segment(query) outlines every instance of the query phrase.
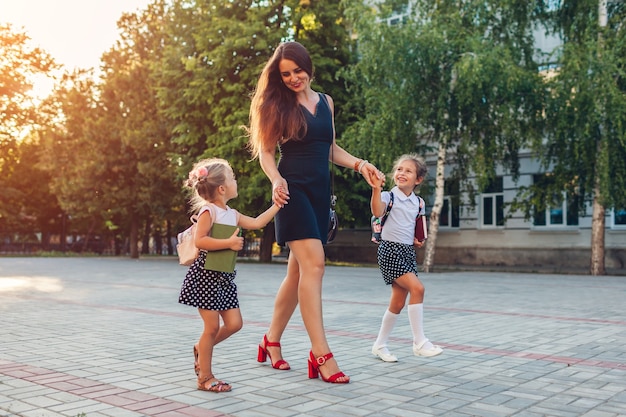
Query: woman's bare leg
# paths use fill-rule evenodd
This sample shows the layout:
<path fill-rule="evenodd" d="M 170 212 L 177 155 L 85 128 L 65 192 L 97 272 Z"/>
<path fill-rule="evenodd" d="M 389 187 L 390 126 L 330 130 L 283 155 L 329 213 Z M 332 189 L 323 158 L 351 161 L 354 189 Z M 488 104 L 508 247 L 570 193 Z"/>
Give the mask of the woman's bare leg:
<path fill-rule="evenodd" d="M 271 323 L 266 335 L 269 342 L 276 343 L 280 343 L 284 331 L 298 304 L 298 288 L 300 275 L 298 262 L 290 251 L 288 260 L 287 273 L 277 292 L 275 300 Z M 265 347 L 268 351 L 274 364 L 283 358 L 280 347 L 271 346 L 273 347 Z"/>
<path fill-rule="evenodd" d="M 330 352 L 324 328 L 322 306 L 322 281 L 325 269 L 325 255 L 321 241 L 316 239 L 305 239 L 291 242 L 289 243 L 291 252 L 298 262 L 300 273 L 298 292 L 300 303 L 300 311 L 312 345 L 311 350 L 316 358 Z M 341 371 L 333 357 L 324 364 L 319 371 L 327 378 Z M 338 381 L 346 381 L 350 378 L 346 376 L 338 379 Z"/>

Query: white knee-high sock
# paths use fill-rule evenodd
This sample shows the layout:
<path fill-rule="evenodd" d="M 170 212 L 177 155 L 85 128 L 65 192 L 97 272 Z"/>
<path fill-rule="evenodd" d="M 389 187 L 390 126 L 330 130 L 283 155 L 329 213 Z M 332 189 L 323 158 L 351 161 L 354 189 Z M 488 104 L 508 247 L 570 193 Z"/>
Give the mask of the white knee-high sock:
<path fill-rule="evenodd" d="M 387 309 L 383 316 L 381 326 L 379 331 L 378 336 L 374 344 L 374 348 L 386 347 L 388 342 L 389 337 L 397 321 L 399 314 L 392 313 Z"/>
<path fill-rule="evenodd" d="M 418 304 L 408 304 L 408 315 L 409 321 L 412 331 L 414 344 L 418 345 L 423 342 L 426 338 L 424 333 L 423 320 L 423 302 Z"/>

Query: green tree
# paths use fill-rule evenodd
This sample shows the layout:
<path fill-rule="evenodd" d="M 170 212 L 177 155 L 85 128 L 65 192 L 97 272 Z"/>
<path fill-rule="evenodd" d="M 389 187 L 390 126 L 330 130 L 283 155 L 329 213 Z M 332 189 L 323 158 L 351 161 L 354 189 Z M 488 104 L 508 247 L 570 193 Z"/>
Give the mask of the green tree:
<path fill-rule="evenodd" d="M 104 109 L 98 101 L 98 87 L 90 71 L 78 70 L 72 73 L 64 74 L 53 94 L 44 101 L 43 110 L 55 115 L 54 119 L 40 130 L 41 146 L 39 156 L 41 165 L 51 177 L 50 187 L 61 207 L 71 220 L 69 227 L 70 233 L 90 236 L 103 233 L 110 208 L 116 202 L 110 200 L 109 196 L 115 193 L 115 176 L 118 171 L 118 166 L 109 162 L 105 156 L 120 153 L 111 140 L 110 126 L 104 122 Z"/>
<path fill-rule="evenodd" d="M 275 1 L 231 1 L 226 4 L 215 0 L 197 0 L 193 1 L 174 1 L 170 9 L 163 58 L 158 67 L 159 91 L 163 112 L 173 125 L 176 158 L 181 161 L 179 174 L 181 179 L 186 176 L 191 165 L 200 158 L 217 156 L 229 160 L 239 178 L 246 178 L 240 184 L 239 197 L 231 204 L 243 212 L 253 214 L 263 211 L 270 202 L 270 186 L 258 163 L 251 163 L 246 138 L 240 126 L 247 125 L 251 94 L 263 67 L 280 41 L 292 39 L 299 40 L 312 49 L 312 57 L 316 64 L 319 83 L 324 87 L 331 86 L 340 95 L 335 76 L 339 67 L 348 61 L 347 49 L 340 45 L 343 38 L 349 45 L 347 33 L 341 38 L 332 38 L 338 31 L 337 16 L 333 14 L 338 8 L 333 2 Z M 269 260 L 271 256 L 271 244 L 274 240 L 273 227 L 265 227 L 263 233 L 261 260 Z"/>
<path fill-rule="evenodd" d="M 39 167 L 34 160 L 22 161 L 36 145 L 36 137 L 32 136 L 26 139 L 33 127 L 42 121 L 31 94 L 34 80 L 38 76 L 50 76 L 57 67 L 52 58 L 44 51 L 30 45 L 30 40 L 26 34 L 16 31 L 9 25 L 0 25 L 0 188 L 2 195 L 0 202 L 0 234 L 33 232 L 40 229 L 43 214 L 52 215 L 46 212 L 44 207 L 37 208 L 34 202 L 41 202 L 40 198 L 46 199 L 50 196 L 47 192 L 46 176 L 40 176 Z M 50 198 L 47 208 L 55 206 L 54 198 Z"/>
<path fill-rule="evenodd" d="M 149 239 L 153 234 L 159 250 L 164 228 L 167 237 L 171 236 L 171 222 L 183 205 L 175 172 L 176 162 L 171 159 L 171 127 L 159 111 L 153 74 L 155 63 L 159 61 L 163 38 L 161 30 L 165 16 L 165 3 L 158 0 L 139 13 L 123 15 L 119 21 L 120 39 L 102 58 L 102 77 L 96 81 L 91 73 L 81 72 L 66 75 L 49 104 L 57 115 L 58 124 L 50 126 L 45 133 L 46 143 L 43 158 L 49 171 L 55 173 L 53 184 L 62 206 L 72 217 L 74 225 L 82 219 L 89 220 L 88 233 L 105 233 L 115 237 L 118 243 L 128 240 L 131 257 L 138 258 L 140 229 L 143 224 L 144 236 L 144 253 L 147 253 Z"/>
<path fill-rule="evenodd" d="M 72 233 L 88 230 L 88 234 L 101 233 L 109 204 L 105 191 L 109 182 L 109 172 L 113 169 L 104 157 L 114 150 L 109 147 L 107 126 L 101 122 L 103 109 L 96 99 L 97 95 L 97 86 L 90 71 L 78 70 L 72 73 L 64 75 L 50 97 L 46 99 L 42 108 L 46 112 L 54 115 L 55 120 L 47 124 L 40 130 L 41 144 L 39 156 L 42 166 L 51 178 L 50 187 L 61 207 L 72 220 L 73 228 Z"/>
<path fill-rule="evenodd" d="M 204 157 L 222 157 L 230 162 L 238 178 L 245 178 L 239 185 L 239 197 L 230 204 L 234 207 L 248 214 L 261 213 L 270 202 L 268 188 L 257 164 L 249 163 L 250 155 L 246 146 L 247 140 L 241 126 L 247 124 L 250 96 L 263 64 L 271 54 L 274 46 L 287 36 L 288 9 L 282 1 L 259 2 L 253 1 L 232 1 L 227 4 L 213 0 L 174 1 L 169 11 L 169 19 L 165 30 L 168 36 L 163 49 L 162 61 L 156 69 L 162 112 L 173 126 L 174 157 L 179 161 L 179 179 L 185 179 L 192 164 Z M 271 257 L 271 244 L 274 240 L 273 227 L 265 227 L 261 251 L 266 260 Z"/>
<path fill-rule="evenodd" d="M 563 44 L 554 59 L 558 68 L 547 77 L 546 136 L 534 142 L 533 148 L 552 178 L 547 187 L 528 187 L 522 197 L 527 216 L 532 215 L 533 206 L 542 209 L 552 202 L 548 196 L 576 198 L 580 212 L 585 214 L 587 203 L 593 205 L 590 272 L 593 276 L 605 274 L 604 257 L 605 209 L 626 207 L 626 33 L 624 25 L 626 18 L 626 4 L 622 2 L 608 2 L 595 0 L 557 1 L 555 11 L 544 6 L 546 20 L 552 25 L 553 33 L 561 37 Z"/>
<path fill-rule="evenodd" d="M 469 195 L 473 195 L 473 183 L 467 179 L 476 175 L 476 185 L 482 189 L 496 174 L 496 168 L 499 163 L 516 178 L 518 169 L 517 153 L 524 142 L 538 133 L 533 119 L 541 113 L 540 84 L 533 56 L 532 36 L 534 5 L 524 0 L 486 1 L 416 1 L 410 2 L 391 1 L 380 3 L 378 8 L 370 8 L 355 0 L 349 12 L 358 36 L 359 62 L 348 71 L 354 85 L 353 96 L 362 98 L 361 119 L 351 127 L 347 135 L 353 146 L 381 167 L 390 167 L 393 160 L 401 154 L 409 152 L 423 153 L 436 148 L 437 158 L 434 203 L 430 218 L 430 229 L 423 268 L 428 271 L 433 263 L 440 213 L 443 202 L 446 165 L 452 163 L 456 167 L 446 176 L 462 180 Z M 400 24 L 390 25 L 388 19 L 399 12 L 405 12 Z"/>
<path fill-rule="evenodd" d="M 33 239 L 35 233 L 39 233 L 40 237 L 37 242 L 43 250 L 49 250 L 53 248 L 51 240 L 53 235 L 60 236 L 59 246 L 54 247 L 64 251 L 65 233 L 65 216 L 58 203 L 55 195 L 50 188 L 52 178 L 51 174 L 44 169 L 38 157 L 40 145 L 38 135 L 31 133 L 17 143 L 16 152 L 16 161 L 10 173 L 5 179 L 11 188 L 17 192 L 5 192 L 6 188 L 2 190 L 2 202 L 13 210 L 7 218 L 8 222 L 13 224 L 9 230 L 15 233 L 27 241 Z"/>
<path fill-rule="evenodd" d="M 162 231 L 182 207 L 183 200 L 180 196 L 180 188 L 176 177 L 175 164 L 170 157 L 173 147 L 171 140 L 171 126 L 159 111 L 154 72 L 155 65 L 160 62 L 164 36 L 162 29 L 167 15 L 164 1 L 155 1 L 140 13 L 124 14 L 119 20 L 120 38 L 114 47 L 104 54 L 102 60 L 104 73 L 100 90 L 100 103 L 106 110 L 103 116 L 112 133 L 111 139 L 119 141 L 113 148 L 121 152 L 109 152 L 105 157 L 118 168 L 109 198 L 112 203 L 109 212 L 124 221 L 118 225 L 129 232 L 131 258 L 139 257 L 138 246 L 140 225 L 144 225 L 143 253 L 148 253 L 149 238 L 152 234 L 159 249 L 162 238 Z"/>

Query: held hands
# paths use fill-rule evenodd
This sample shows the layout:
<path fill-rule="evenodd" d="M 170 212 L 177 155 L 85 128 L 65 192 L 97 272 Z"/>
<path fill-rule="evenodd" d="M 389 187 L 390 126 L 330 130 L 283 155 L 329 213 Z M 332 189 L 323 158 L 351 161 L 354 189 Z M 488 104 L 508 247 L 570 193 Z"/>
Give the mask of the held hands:
<path fill-rule="evenodd" d="M 369 177 L 365 177 L 370 186 L 374 189 L 382 189 L 385 183 L 385 176 L 380 171 L 376 170 L 378 172 L 374 175 Z"/>
<path fill-rule="evenodd" d="M 289 196 L 288 186 L 286 180 L 282 177 L 277 177 L 272 183 L 272 200 L 278 207 L 283 208 L 285 204 L 288 204 Z"/>
<path fill-rule="evenodd" d="M 368 162 L 366 162 L 359 171 L 363 176 L 369 185 L 374 188 L 376 187 L 381 188 L 385 183 L 385 175 L 372 164 Z"/>
<path fill-rule="evenodd" d="M 229 248 L 230 249 L 237 252 L 243 249 L 244 241 L 244 240 L 243 236 L 239 236 L 239 234 L 241 230 L 241 228 L 237 228 L 233 234 L 228 240 Z"/>

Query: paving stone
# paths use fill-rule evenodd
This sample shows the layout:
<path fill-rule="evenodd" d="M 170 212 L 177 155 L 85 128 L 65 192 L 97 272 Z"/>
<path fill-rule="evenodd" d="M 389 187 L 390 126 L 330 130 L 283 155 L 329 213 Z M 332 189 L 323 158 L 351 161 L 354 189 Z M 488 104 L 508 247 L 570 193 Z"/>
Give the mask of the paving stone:
<path fill-rule="evenodd" d="M 283 353 L 293 369 L 279 372 L 256 361 L 258 345 L 271 320 L 273 297 L 285 274 L 285 264 L 238 263 L 237 281 L 244 324 L 242 330 L 214 348 L 213 373 L 234 385 L 231 393 L 198 392 L 193 371 L 192 347 L 203 328 L 196 310 L 177 303 L 178 291 L 186 270 L 173 257 L 134 259 L 108 257 L 72 258 L 4 258 L 0 259 L 0 279 L 18 279 L 24 286 L 0 290 L 0 417 L 76 417 L 84 412 L 87 417 L 317 417 L 334 416 L 377 417 L 475 416 L 488 417 L 626 417 L 626 319 L 623 306 L 626 278 L 498 272 L 460 271 L 419 274 L 426 287 L 424 324 L 428 338 L 444 347 L 444 354 L 435 358 L 416 358 L 411 351 L 412 336 L 405 307 L 391 336 L 389 347 L 399 358 L 398 363 L 383 363 L 369 352 L 390 296 L 377 268 L 327 266 L 324 281 L 324 319 L 330 346 L 343 371 L 351 376 L 351 384 L 337 385 L 306 377 L 309 341 L 298 310 L 283 335 Z"/>

